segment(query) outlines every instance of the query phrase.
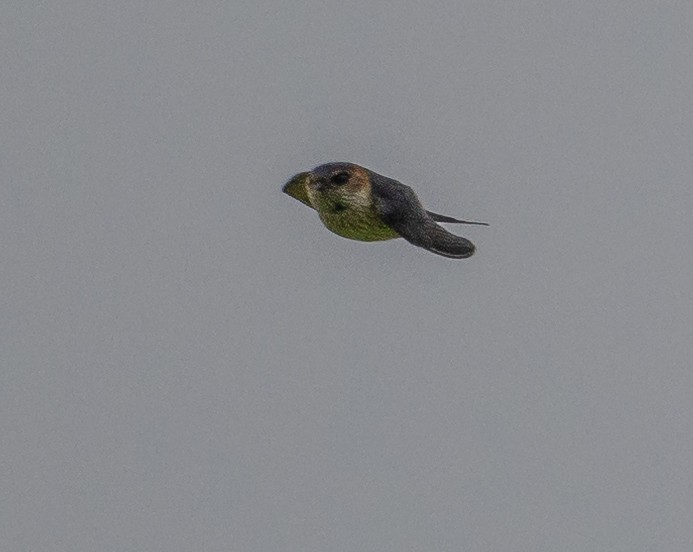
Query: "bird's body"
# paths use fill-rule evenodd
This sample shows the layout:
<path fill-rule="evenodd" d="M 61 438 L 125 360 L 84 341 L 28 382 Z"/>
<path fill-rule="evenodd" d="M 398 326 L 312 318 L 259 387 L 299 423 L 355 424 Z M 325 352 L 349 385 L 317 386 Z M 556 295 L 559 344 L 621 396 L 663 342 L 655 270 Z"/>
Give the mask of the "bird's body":
<path fill-rule="evenodd" d="M 352 213 L 348 217 L 344 217 L 341 210 L 333 211 L 322 210 L 318 212 L 321 220 L 327 228 L 336 234 L 346 238 L 361 241 L 379 241 L 392 239 L 400 237 L 394 230 L 382 222 L 377 213 L 373 205 L 366 206 L 361 209 L 351 209 Z"/>
<path fill-rule="evenodd" d="M 425 211 L 412 189 L 403 184 L 351 163 L 329 163 L 320 166 L 311 171 L 297 174 L 283 187 L 283 191 L 317 211 L 322 222 L 331 231 L 343 237 L 361 241 L 379 241 L 402 237 L 414 244 L 441 255 L 453 258 L 466 258 L 474 253 L 474 245 L 464 238 L 451 234 L 435 222 L 474 224 L 486 224 L 459 220 Z"/>

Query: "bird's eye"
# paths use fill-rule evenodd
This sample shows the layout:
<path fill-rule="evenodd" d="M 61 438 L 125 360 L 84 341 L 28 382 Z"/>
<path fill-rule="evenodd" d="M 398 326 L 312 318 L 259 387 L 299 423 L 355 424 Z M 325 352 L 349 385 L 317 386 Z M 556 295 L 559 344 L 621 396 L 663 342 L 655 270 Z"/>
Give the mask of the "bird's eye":
<path fill-rule="evenodd" d="M 349 179 L 350 177 L 349 173 L 342 171 L 344 172 L 339 172 L 332 176 L 331 180 L 334 184 L 341 185 L 345 184 Z"/>

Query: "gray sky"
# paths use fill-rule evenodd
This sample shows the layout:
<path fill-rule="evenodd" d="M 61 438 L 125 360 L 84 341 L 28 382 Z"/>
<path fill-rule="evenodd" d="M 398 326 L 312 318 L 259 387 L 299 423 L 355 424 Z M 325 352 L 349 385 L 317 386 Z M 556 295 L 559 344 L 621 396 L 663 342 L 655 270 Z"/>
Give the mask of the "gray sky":
<path fill-rule="evenodd" d="M 0 180 L 0 335 L 1 541 L 12 551 L 546 551 L 690 551 L 693 547 L 693 154 L 693 5 L 688 1 L 466 1 L 423 7 L 417 2 L 235 2 L 11 2 L 0 21 Z M 334 159 L 355 162 L 414 186 L 427 208 L 453 216 L 490 221 L 491 227 L 451 227 L 478 245 L 476 256 L 453 262 L 399 241 L 370 244 L 348 241 L 326 231 L 312 211 L 279 191 L 290 175 Z"/>

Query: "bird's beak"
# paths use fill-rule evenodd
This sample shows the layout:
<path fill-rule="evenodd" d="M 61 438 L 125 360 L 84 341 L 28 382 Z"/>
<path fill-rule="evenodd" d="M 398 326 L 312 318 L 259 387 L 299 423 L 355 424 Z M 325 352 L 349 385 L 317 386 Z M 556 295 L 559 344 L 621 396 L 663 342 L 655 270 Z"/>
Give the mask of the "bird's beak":
<path fill-rule="evenodd" d="M 307 186 L 312 177 L 310 172 L 305 172 L 294 175 L 283 187 L 282 191 L 294 198 L 311 207 L 312 207 L 307 191 Z"/>

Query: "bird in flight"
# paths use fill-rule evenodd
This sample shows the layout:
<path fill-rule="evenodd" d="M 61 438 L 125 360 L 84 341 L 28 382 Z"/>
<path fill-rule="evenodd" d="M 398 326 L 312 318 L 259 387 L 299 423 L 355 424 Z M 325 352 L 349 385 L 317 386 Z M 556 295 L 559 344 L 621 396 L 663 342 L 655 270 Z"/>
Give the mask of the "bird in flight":
<path fill-rule="evenodd" d="M 455 259 L 471 257 L 476 247 L 468 240 L 447 231 L 437 223 L 456 223 L 488 226 L 488 223 L 460 220 L 425 210 L 414 192 L 410 187 L 355 164 L 344 162 L 322 164 L 311 171 L 296 174 L 283 187 L 284 192 L 317 211 L 322 222 L 332 232 L 346 238 L 362 241 L 380 241 L 401 237 L 413 244 L 436 254 Z"/>

